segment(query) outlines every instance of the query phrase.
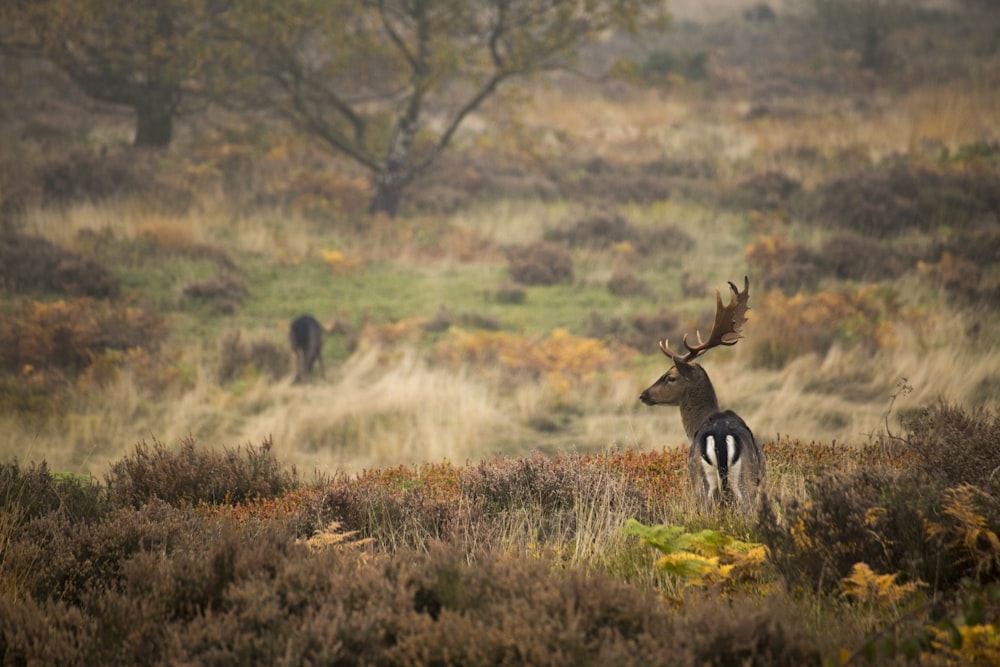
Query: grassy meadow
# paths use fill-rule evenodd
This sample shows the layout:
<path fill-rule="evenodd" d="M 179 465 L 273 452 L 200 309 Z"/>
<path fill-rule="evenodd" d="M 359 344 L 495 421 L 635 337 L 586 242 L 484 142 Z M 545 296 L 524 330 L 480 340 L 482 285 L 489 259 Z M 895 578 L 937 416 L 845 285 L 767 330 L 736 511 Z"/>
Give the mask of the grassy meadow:
<path fill-rule="evenodd" d="M 73 97 L 41 69 L 6 70 L 0 113 L 0 499 L 0 653 L 13 664 L 245 663 L 406 664 L 839 664 L 996 664 L 1000 651 L 996 426 L 1000 426 L 1000 42 L 996 9 L 978 2 L 907 3 L 882 37 L 888 58 L 877 71 L 859 67 L 857 50 L 827 40 L 806 2 L 762 3 L 676 1 L 672 32 L 654 39 L 613 36 L 584 54 L 584 63 L 613 64 L 614 77 L 597 82 L 554 73 L 494 99 L 467 123 L 435 169 L 411 187 L 397 219 L 367 216 L 368 184 L 356 167 L 275 123 L 255 123 L 214 110 L 181 118 L 175 143 L 159 153 L 130 150 L 131 119 L 117 110 Z M 768 453 L 767 501 L 759 516 L 698 515 L 685 482 L 685 439 L 677 409 L 643 407 L 637 395 L 670 367 L 656 343 L 710 328 L 716 291 L 750 276 L 750 318 L 739 344 L 704 355 L 721 404 L 742 414 Z M 306 312 L 325 324 L 325 376 L 295 385 L 288 322 Z M 681 537 L 642 531 L 659 524 L 684 527 Z M 679 569 L 676 552 L 698 565 Z"/>

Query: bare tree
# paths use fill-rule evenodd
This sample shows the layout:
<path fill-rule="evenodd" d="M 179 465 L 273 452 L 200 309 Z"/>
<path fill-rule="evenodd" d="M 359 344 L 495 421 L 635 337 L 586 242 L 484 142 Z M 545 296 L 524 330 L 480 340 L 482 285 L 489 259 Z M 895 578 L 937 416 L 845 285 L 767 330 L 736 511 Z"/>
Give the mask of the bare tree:
<path fill-rule="evenodd" d="M 370 211 L 395 216 L 405 189 L 437 160 L 449 145 L 460 125 L 508 80 L 567 65 L 578 48 L 610 28 L 631 29 L 665 27 L 668 18 L 663 0 L 236 0 L 220 26 L 220 37 L 231 45 L 217 62 L 219 92 L 226 101 L 270 108 L 330 149 L 354 160 L 369 172 L 373 190 Z"/>

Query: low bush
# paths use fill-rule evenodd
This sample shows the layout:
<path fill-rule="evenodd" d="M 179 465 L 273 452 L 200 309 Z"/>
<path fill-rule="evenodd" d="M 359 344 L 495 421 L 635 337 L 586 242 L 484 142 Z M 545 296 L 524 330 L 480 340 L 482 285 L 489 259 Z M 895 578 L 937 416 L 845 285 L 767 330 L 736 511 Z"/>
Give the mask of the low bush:
<path fill-rule="evenodd" d="M 815 254 L 805 246 L 793 242 L 783 235 L 759 236 L 747 247 L 744 252 L 749 269 L 757 284 L 765 288 L 777 289 L 788 295 L 814 287 L 820 277 Z"/>
<path fill-rule="evenodd" d="M 893 291 L 888 288 L 869 286 L 862 289 L 818 292 L 807 296 L 802 293 L 787 297 L 776 291 L 765 292 L 755 305 L 753 356 L 754 363 L 765 367 L 780 368 L 796 357 L 809 353 L 825 354 L 835 342 L 849 346 L 866 345 L 876 348 L 892 340 L 892 323 L 904 315 Z"/>
<path fill-rule="evenodd" d="M 1000 430 L 1000 413 L 984 409 L 969 411 L 943 401 L 920 409 L 904 418 L 906 433 L 902 443 L 915 455 L 923 473 L 940 480 L 941 485 L 949 488 L 964 485 L 972 485 L 987 491 L 1000 490 L 1000 449 L 995 446 L 997 434 Z"/>
<path fill-rule="evenodd" d="M 0 367 L 8 372 L 20 373 L 26 365 L 36 369 L 55 369 L 69 373 L 77 373 L 83 370 L 102 352 L 109 349 L 124 351 L 133 348 L 155 349 L 162 337 L 162 320 L 154 314 L 141 309 L 115 305 L 83 299 L 45 303 L 34 301 L 22 301 L 20 312 L 3 320 L 0 326 Z"/>
<path fill-rule="evenodd" d="M 902 572 L 907 581 L 940 585 L 953 582 L 954 572 L 947 572 L 948 564 L 941 560 L 938 549 L 928 541 L 924 529 L 924 519 L 932 512 L 942 488 L 928 484 L 927 479 L 882 467 L 874 467 L 851 473 L 827 473 L 809 481 L 806 500 L 791 502 L 782 508 L 783 522 L 778 522 L 775 508 L 765 503 L 756 529 L 769 549 L 777 570 L 792 585 L 805 591 L 832 593 L 857 563 L 862 562 L 879 572 L 888 573 Z"/>
<path fill-rule="evenodd" d="M 768 171 L 755 174 L 741 181 L 733 188 L 723 193 L 721 201 L 724 205 L 732 209 L 739 210 L 774 211 L 787 209 L 791 201 L 801 190 L 801 182 L 779 171 Z"/>
<path fill-rule="evenodd" d="M 641 296 L 651 294 L 651 289 L 648 284 L 637 277 L 634 272 L 629 269 L 619 269 L 614 272 L 607 282 L 608 291 L 613 295 L 625 297 L 632 296 Z"/>
<path fill-rule="evenodd" d="M 571 282 L 573 278 L 573 264 L 572 257 L 566 248 L 554 242 L 539 242 L 512 248 L 507 252 L 508 272 L 513 280 L 526 285 L 551 285 Z"/>
<path fill-rule="evenodd" d="M 107 268 L 92 259 L 71 251 L 65 250 L 43 238 L 8 231 L 0 235 L 0 287 L 16 293 L 31 292 L 52 292 L 74 297 L 116 298 L 120 291 L 120 282 Z"/>
<path fill-rule="evenodd" d="M 663 311 L 655 313 L 637 313 L 630 316 L 610 316 L 595 310 L 589 313 L 584 326 L 584 334 L 591 338 L 607 341 L 627 346 L 642 353 L 656 352 L 658 342 L 664 338 L 678 340 L 683 333 L 680 329 L 680 318 L 674 314 Z"/>
<path fill-rule="evenodd" d="M 203 282 L 191 284 L 184 288 L 182 298 L 186 301 L 206 304 L 213 314 L 233 314 L 248 294 L 248 289 L 245 281 L 238 277 L 228 273 L 221 273 Z"/>
<path fill-rule="evenodd" d="M 279 345 L 269 340 L 257 340 L 250 342 L 244 342 L 238 330 L 224 337 L 220 345 L 218 368 L 218 378 L 221 383 L 227 383 L 240 378 L 246 373 L 255 371 L 265 373 L 273 380 L 278 380 L 288 375 L 291 371 L 293 362 L 288 346 Z"/>
<path fill-rule="evenodd" d="M 919 273 L 943 287 L 951 294 L 968 304 L 984 303 L 989 304 L 1000 304 L 1000 280 L 986 272 L 972 261 L 945 251 L 936 263 L 919 262 L 917 266 Z"/>
<path fill-rule="evenodd" d="M 1000 214 L 1000 176 L 988 171 L 935 170 L 896 163 L 836 178 L 821 185 L 816 189 L 819 202 L 818 215 L 821 222 L 878 238 L 897 237 L 909 231 L 931 232 L 940 227 L 966 229 L 991 221 L 995 224 Z"/>
<path fill-rule="evenodd" d="M 198 447 L 191 437 L 181 442 L 178 451 L 173 451 L 155 440 L 152 449 L 144 441 L 136 445 L 133 454 L 112 464 L 106 476 L 108 502 L 113 507 L 140 507 L 156 499 L 175 505 L 190 505 L 246 502 L 253 499 L 276 497 L 300 486 L 295 470 L 286 470 L 278 464 L 271 451 L 271 443 L 268 439 L 259 447 L 248 445 L 220 452 Z"/>
<path fill-rule="evenodd" d="M 56 512 L 63 513 L 71 523 L 93 521 L 101 517 L 105 510 L 105 499 L 102 488 L 93 478 L 68 475 L 54 475 L 45 463 L 28 465 L 25 469 L 15 461 L 0 465 L 0 505 L 7 520 L 6 528 L 11 529 L 14 524 L 20 524 Z"/>

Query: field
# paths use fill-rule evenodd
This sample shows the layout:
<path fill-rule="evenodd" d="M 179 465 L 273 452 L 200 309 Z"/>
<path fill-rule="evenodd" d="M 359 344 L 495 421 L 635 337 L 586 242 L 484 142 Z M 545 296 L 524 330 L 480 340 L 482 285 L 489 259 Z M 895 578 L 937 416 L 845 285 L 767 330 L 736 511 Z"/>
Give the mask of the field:
<path fill-rule="evenodd" d="M 613 77 L 595 82 L 556 72 L 499 95 L 466 123 L 440 162 L 408 191 L 397 218 L 367 215 L 370 186 L 354 164 L 281 127 L 214 110 L 183 117 L 169 149 L 137 152 L 129 115 L 79 96 L 38 63 L 4 68 L 0 109 L 0 494 L 1 651 L 10 662 L 169 662 L 322 661 L 346 664 L 740 664 L 888 663 L 918 656 L 928 664 L 995 664 L 1000 652 L 996 585 L 1000 564 L 996 429 L 1000 424 L 1000 17 L 988 2 L 878 3 L 902 7 L 880 35 L 878 66 L 860 66 L 867 54 L 816 22 L 813 2 L 719 2 L 672 2 L 673 27 L 665 36 L 609 37 L 584 53 L 583 65 L 612 65 Z M 656 344 L 710 327 L 716 290 L 750 276 L 750 318 L 742 341 L 703 358 L 723 405 L 743 415 L 768 453 L 768 503 L 759 517 L 697 515 L 684 479 L 686 444 L 677 409 L 642 406 L 637 395 L 670 366 Z M 325 374 L 294 384 L 287 325 L 304 312 L 323 322 Z M 718 561 L 683 573 L 653 555 L 670 540 L 626 524 L 683 526 L 686 557 Z M 446 615 L 452 626 L 483 639 L 463 646 L 435 622 Z M 255 637 L 219 648 L 220 638 L 250 623 Z M 336 610 L 309 600 L 351 599 Z"/>

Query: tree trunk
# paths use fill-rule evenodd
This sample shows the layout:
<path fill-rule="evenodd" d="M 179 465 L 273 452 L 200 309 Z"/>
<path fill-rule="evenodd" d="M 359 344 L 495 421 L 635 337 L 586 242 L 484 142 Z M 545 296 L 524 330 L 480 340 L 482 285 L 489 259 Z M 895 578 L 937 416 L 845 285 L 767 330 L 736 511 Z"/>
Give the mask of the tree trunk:
<path fill-rule="evenodd" d="M 370 214 L 384 214 L 391 218 L 396 216 L 403 192 L 404 186 L 398 174 L 381 172 L 374 175 L 374 192 L 370 206 Z"/>
<path fill-rule="evenodd" d="M 136 132 L 134 142 L 134 146 L 157 147 L 164 147 L 169 145 L 172 139 L 173 121 L 175 106 L 173 99 L 174 95 L 169 92 L 161 95 L 157 94 L 150 95 L 133 106 L 137 116 Z"/>

